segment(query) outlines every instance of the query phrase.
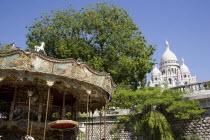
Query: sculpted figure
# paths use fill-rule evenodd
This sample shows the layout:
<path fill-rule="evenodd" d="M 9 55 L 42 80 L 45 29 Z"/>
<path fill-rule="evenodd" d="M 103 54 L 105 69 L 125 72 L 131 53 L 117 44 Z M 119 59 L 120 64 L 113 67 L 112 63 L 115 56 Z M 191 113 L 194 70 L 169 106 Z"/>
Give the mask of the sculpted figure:
<path fill-rule="evenodd" d="M 40 52 L 44 52 L 42 53 L 46 54 L 44 50 L 45 43 L 43 42 L 41 42 L 41 46 L 37 46 L 33 47 L 35 48 L 35 51 Z"/>

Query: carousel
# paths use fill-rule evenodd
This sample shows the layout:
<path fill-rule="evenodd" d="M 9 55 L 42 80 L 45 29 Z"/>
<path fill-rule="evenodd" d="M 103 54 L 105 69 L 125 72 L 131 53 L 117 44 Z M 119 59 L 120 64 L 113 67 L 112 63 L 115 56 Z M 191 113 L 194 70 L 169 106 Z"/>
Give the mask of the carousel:
<path fill-rule="evenodd" d="M 25 135 L 29 135 L 38 140 L 57 140 L 61 139 L 68 140 L 76 140 L 77 139 L 80 124 L 78 120 L 80 113 L 84 113 L 88 116 L 90 112 L 104 108 L 111 98 L 115 88 L 112 79 L 108 73 L 98 72 L 90 68 L 86 63 L 78 61 L 74 59 L 55 59 L 38 52 L 26 52 L 22 50 L 14 50 L 6 53 L 0 53 L 0 139 L 7 140 L 20 139 Z M 87 134 L 87 129 L 85 130 Z"/>

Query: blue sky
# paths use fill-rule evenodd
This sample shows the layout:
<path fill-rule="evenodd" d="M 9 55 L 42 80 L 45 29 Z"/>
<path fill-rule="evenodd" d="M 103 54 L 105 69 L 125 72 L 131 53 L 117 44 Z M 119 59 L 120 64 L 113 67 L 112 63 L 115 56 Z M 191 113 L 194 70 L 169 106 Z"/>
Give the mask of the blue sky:
<path fill-rule="evenodd" d="M 165 50 L 165 40 L 168 40 L 170 45 L 170 49 L 175 53 L 180 63 L 182 56 L 185 60 L 185 64 L 189 67 L 191 74 L 197 76 L 197 81 L 201 81 L 210 80 L 210 30 L 210 0 L 107 0 L 107 4 L 115 4 L 128 11 L 133 20 L 142 31 L 144 35 L 150 44 L 155 45 L 157 49 L 154 56 L 159 64 L 161 56 Z M 19 47 L 24 48 L 28 47 L 25 45 L 27 30 L 24 26 L 31 26 L 34 19 L 39 17 L 41 12 L 48 12 L 51 10 L 62 9 L 67 8 L 70 3 L 74 9 L 78 9 L 92 3 L 101 2 L 105 0 L 0 0 L 0 43 L 4 44 L 13 42 Z"/>

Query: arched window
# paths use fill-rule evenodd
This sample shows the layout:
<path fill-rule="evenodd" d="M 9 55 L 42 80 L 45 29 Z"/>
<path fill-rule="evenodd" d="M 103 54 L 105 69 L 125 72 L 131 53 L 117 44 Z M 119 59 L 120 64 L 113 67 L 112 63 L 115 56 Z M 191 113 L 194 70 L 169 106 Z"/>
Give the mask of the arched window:
<path fill-rule="evenodd" d="M 173 79 L 169 78 L 169 83 L 172 84 L 172 80 Z"/>
<path fill-rule="evenodd" d="M 162 74 L 165 74 L 165 70 L 164 71 L 163 69 Z"/>
<path fill-rule="evenodd" d="M 172 70 L 168 69 L 168 74 L 171 75 L 171 71 Z"/>

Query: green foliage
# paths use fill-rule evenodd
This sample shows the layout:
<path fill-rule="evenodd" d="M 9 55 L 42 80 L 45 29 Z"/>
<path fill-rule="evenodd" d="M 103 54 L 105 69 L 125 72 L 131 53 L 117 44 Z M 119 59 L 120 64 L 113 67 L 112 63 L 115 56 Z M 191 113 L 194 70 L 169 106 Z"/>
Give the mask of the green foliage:
<path fill-rule="evenodd" d="M 152 68 L 153 62 L 152 56 L 155 50 L 153 46 L 148 44 L 141 31 L 136 25 L 126 11 L 114 5 L 108 5 L 105 3 L 96 3 L 80 10 L 75 10 L 71 8 L 56 11 L 52 11 L 50 14 L 43 13 L 40 19 L 35 21 L 32 26 L 28 27 L 29 33 L 26 35 L 29 48 L 33 49 L 35 45 L 39 45 L 41 41 L 44 41 L 46 45 L 45 50 L 48 56 L 59 58 L 70 58 L 81 59 L 89 64 L 93 68 L 99 71 L 105 71 L 111 74 L 115 83 L 123 83 L 126 85 L 132 85 L 136 89 L 140 83 L 142 87 L 145 83 L 146 73 L 150 72 Z"/>
<path fill-rule="evenodd" d="M 201 140 L 198 135 L 195 134 L 193 135 L 181 136 L 178 138 L 176 139 L 179 140 Z"/>
<path fill-rule="evenodd" d="M 54 112 L 52 115 L 53 118 L 57 119 L 61 117 L 59 113 L 58 112 Z"/>
<path fill-rule="evenodd" d="M 0 52 L 7 52 L 12 50 L 12 45 L 7 45 L 3 46 L 0 42 Z"/>
<path fill-rule="evenodd" d="M 66 117 L 70 117 L 71 116 L 71 112 L 66 112 L 65 115 Z"/>
<path fill-rule="evenodd" d="M 57 119 L 61 118 L 61 116 L 59 112 L 54 112 L 51 116 L 56 119 Z M 70 117 L 71 116 L 71 112 L 66 112 L 65 115 L 65 117 Z"/>
<path fill-rule="evenodd" d="M 143 114 L 142 119 L 136 121 L 134 127 L 135 132 L 138 134 L 138 132 L 149 132 L 150 135 L 154 135 L 157 138 L 161 140 L 173 140 L 173 138 L 171 132 L 169 122 L 168 124 L 167 120 L 164 115 L 157 111 L 152 111 L 154 110 L 150 111 L 149 111 L 145 114 Z M 148 133 L 141 133 L 141 135 L 145 138 L 149 137 L 148 136 Z"/>
<path fill-rule="evenodd" d="M 145 88 L 134 91 L 130 90 L 117 90 L 116 94 L 114 94 L 110 106 L 113 106 L 124 109 L 130 109 L 132 113 L 128 114 L 130 115 L 120 117 L 119 125 L 125 124 L 126 125 L 132 125 L 135 133 L 135 135 L 140 135 L 144 137 L 144 138 L 148 138 L 149 135 L 153 135 L 156 139 L 161 140 L 172 140 L 173 138 L 171 133 L 170 126 L 166 118 L 166 115 L 172 115 L 176 118 L 183 119 L 196 118 L 206 110 L 199 108 L 199 101 L 195 100 L 185 100 L 182 96 L 189 93 L 177 90 L 170 90 L 172 89 L 164 90 L 161 88 Z M 116 132 L 114 133 L 118 134 L 121 130 L 114 130 L 114 128 L 112 133 Z"/>
<path fill-rule="evenodd" d="M 79 116 L 82 117 L 86 117 L 88 115 L 85 113 L 79 113 Z"/>
<path fill-rule="evenodd" d="M 168 87 L 168 83 L 162 83 L 164 87 L 164 89 L 167 89 Z"/>
<path fill-rule="evenodd" d="M 210 83 L 206 83 L 203 85 L 205 89 L 209 89 L 210 87 Z"/>
<path fill-rule="evenodd" d="M 86 134 L 79 130 L 77 134 L 77 138 L 81 139 L 82 138 L 86 138 Z"/>

